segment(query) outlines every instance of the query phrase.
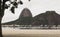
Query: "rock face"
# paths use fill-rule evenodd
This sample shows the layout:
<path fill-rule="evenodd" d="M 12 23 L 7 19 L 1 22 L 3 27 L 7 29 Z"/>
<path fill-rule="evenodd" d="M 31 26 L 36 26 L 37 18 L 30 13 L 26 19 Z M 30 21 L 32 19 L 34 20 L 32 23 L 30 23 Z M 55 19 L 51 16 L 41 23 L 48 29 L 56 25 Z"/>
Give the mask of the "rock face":
<path fill-rule="evenodd" d="M 28 8 L 24 8 L 21 13 L 18 19 L 17 20 L 6 23 L 3 23 L 8 25 L 10 24 L 11 26 L 12 24 L 19 25 L 30 25 L 32 22 L 32 18 L 33 20 L 32 14 Z"/>
<path fill-rule="evenodd" d="M 44 25 L 42 26 L 46 25 L 51 26 L 56 25 L 57 27 L 60 23 L 60 15 L 59 15 L 54 11 L 46 11 L 46 12 L 38 15 L 34 17 L 34 21 L 33 21 L 32 25 Z"/>
<path fill-rule="evenodd" d="M 21 13 L 20 15 L 20 19 L 22 17 L 32 17 L 32 13 L 31 12 L 28 8 L 24 8 Z"/>
<path fill-rule="evenodd" d="M 24 8 L 21 13 L 20 16 L 20 24 L 23 25 L 28 25 L 32 23 L 32 18 L 33 20 L 32 14 L 28 8 Z"/>

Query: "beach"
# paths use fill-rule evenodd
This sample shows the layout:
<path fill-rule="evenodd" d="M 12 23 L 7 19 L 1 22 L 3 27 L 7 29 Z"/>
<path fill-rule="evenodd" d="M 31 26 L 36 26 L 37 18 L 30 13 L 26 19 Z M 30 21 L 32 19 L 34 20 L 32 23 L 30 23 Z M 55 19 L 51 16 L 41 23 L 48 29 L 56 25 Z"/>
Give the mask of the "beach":
<path fill-rule="evenodd" d="M 17 29 L 11 28 L 2 28 L 3 36 L 4 37 L 60 37 L 60 30 L 59 29 L 55 30 L 51 29 L 53 30 L 48 30 L 36 29 L 19 29 L 15 28 Z"/>

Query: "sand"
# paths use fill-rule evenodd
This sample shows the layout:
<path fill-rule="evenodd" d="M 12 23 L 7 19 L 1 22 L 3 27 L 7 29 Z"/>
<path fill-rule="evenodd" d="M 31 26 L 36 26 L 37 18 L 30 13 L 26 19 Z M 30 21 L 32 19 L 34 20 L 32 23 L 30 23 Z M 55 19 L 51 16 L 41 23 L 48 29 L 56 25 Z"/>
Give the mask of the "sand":
<path fill-rule="evenodd" d="M 60 37 L 60 30 L 42 30 L 30 29 L 29 30 L 25 29 L 16 29 L 10 28 L 12 29 L 8 28 L 9 29 L 5 28 L 7 29 L 3 28 L 2 33 L 3 31 L 3 36 L 6 37 Z"/>

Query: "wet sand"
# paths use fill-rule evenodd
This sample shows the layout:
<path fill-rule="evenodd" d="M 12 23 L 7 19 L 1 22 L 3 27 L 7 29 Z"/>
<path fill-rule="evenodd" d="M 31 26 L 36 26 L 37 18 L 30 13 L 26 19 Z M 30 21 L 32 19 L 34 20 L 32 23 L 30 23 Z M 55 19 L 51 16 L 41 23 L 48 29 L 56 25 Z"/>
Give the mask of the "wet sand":
<path fill-rule="evenodd" d="M 58 34 L 54 35 L 44 34 L 21 34 L 17 35 L 4 35 L 4 37 L 60 37 L 60 35 Z"/>

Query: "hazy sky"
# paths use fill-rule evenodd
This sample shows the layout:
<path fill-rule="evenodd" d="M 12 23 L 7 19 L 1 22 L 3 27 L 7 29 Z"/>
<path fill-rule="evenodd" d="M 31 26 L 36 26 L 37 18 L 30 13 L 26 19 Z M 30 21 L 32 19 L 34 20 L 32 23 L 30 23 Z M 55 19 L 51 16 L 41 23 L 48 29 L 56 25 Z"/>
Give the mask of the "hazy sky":
<path fill-rule="evenodd" d="M 23 5 L 18 5 L 18 8 L 15 9 L 15 14 L 11 13 L 11 11 L 9 9 L 5 10 L 5 14 L 3 18 L 2 23 L 12 21 L 18 19 L 21 12 L 24 8 L 26 8 L 30 9 L 31 13 L 32 13 L 33 17 L 41 13 L 45 13 L 44 12 L 49 10 L 49 11 L 53 10 L 57 12 L 59 15 L 60 13 L 60 0 L 31 0 L 30 2 L 27 0 L 21 0 L 23 1 Z"/>

